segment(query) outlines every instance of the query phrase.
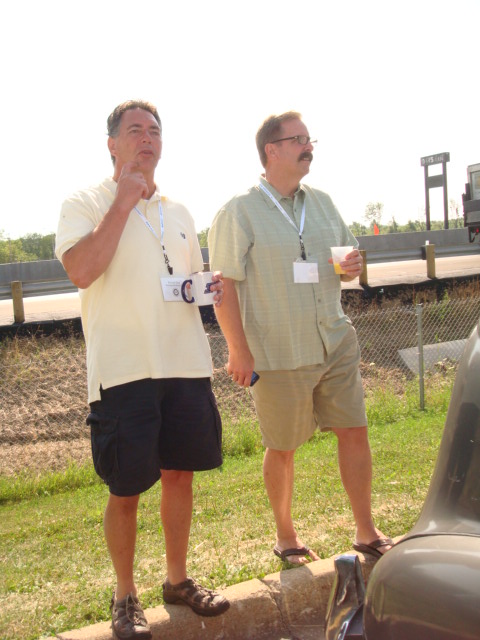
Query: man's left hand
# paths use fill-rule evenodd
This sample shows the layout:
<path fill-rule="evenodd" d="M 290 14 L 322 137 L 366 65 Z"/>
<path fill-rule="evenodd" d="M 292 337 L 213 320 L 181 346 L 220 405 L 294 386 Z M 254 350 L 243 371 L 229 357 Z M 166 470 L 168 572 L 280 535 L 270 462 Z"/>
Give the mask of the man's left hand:
<path fill-rule="evenodd" d="M 212 280 L 215 283 L 211 286 L 211 290 L 215 292 L 214 300 L 215 300 L 214 306 L 219 307 L 222 303 L 224 291 L 223 290 L 223 275 L 221 271 L 216 271 L 213 273 Z"/>
<path fill-rule="evenodd" d="M 346 273 L 342 274 L 340 277 L 342 281 L 350 281 L 360 276 L 363 268 L 363 258 L 358 249 L 354 249 L 353 251 L 346 255 L 344 260 L 339 264 Z M 333 263 L 332 258 L 329 258 L 328 262 Z"/>
<path fill-rule="evenodd" d="M 363 267 L 363 258 L 358 249 L 354 249 L 351 253 L 347 254 L 344 261 L 340 264 L 346 273 L 345 275 L 354 278 L 359 276 L 362 271 Z"/>

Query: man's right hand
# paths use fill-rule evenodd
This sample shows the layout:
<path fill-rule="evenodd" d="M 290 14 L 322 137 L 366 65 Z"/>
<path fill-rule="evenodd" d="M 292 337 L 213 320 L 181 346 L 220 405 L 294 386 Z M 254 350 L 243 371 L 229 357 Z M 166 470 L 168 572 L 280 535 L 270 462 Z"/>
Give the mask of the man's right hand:
<path fill-rule="evenodd" d="M 249 349 L 245 349 L 242 353 L 235 353 L 232 351 L 229 352 L 229 358 L 226 367 L 228 375 L 232 378 L 232 380 L 241 386 L 246 387 L 250 387 L 252 375 L 254 368 L 254 359 Z"/>
<path fill-rule="evenodd" d="M 215 307 L 215 311 L 218 322 L 226 339 L 228 347 L 229 353 L 228 361 L 226 365 L 227 372 L 234 382 L 244 387 L 250 386 L 255 363 L 244 332 L 234 280 L 230 278 L 223 278 L 223 288 L 224 294 L 221 306 Z"/>
<path fill-rule="evenodd" d="M 62 261 L 71 281 L 80 288 L 86 288 L 106 271 L 112 260 L 125 225 L 132 210 L 137 204 L 141 198 L 149 196 L 147 182 L 137 162 L 128 162 L 123 166 L 117 182 L 117 188 L 115 198 L 110 208 L 95 229 L 80 240 L 62 256 Z"/>
<path fill-rule="evenodd" d="M 123 167 L 117 182 L 117 188 L 115 200 L 115 204 L 123 209 L 124 208 L 130 212 L 142 198 L 148 199 L 149 193 L 147 182 L 144 175 L 139 169 L 139 163 L 134 161 L 126 163 Z"/>

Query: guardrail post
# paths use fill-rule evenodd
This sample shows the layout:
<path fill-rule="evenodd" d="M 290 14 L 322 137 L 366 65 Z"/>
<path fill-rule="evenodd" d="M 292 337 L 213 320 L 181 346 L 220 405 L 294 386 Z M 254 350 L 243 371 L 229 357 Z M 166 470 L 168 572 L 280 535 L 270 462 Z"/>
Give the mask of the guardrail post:
<path fill-rule="evenodd" d="M 431 279 L 436 278 L 435 252 L 435 244 L 425 244 L 425 250 L 427 266 L 427 277 Z"/>
<path fill-rule="evenodd" d="M 22 281 L 13 281 L 11 283 L 12 299 L 13 303 L 14 321 L 16 323 L 22 323 L 25 321 L 25 317 L 23 300 L 23 296 Z"/>
<path fill-rule="evenodd" d="M 363 261 L 363 263 L 362 270 L 359 277 L 359 284 L 362 285 L 368 285 L 367 259 L 367 254 L 366 250 L 358 250 L 362 257 Z"/>

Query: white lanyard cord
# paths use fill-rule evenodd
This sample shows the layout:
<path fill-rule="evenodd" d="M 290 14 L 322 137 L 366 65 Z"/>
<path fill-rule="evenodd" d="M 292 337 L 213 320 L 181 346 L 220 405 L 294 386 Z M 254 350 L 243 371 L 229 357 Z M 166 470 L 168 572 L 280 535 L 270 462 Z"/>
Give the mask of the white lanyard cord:
<path fill-rule="evenodd" d="M 304 227 L 305 219 L 305 211 L 306 207 L 305 198 L 303 203 L 301 217 L 300 226 L 300 230 L 295 223 L 278 201 L 272 193 L 260 182 L 259 186 L 272 201 L 285 218 L 295 229 L 299 235 L 301 254 L 302 259 L 306 260 L 305 246 L 304 245 L 302 236 Z"/>
<path fill-rule="evenodd" d="M 170 264 L 163 241 L 164 237 L 164 219 L 163 210 L 160 199 L 158 203 L 161 234 L 160 241 L 163 253 L 166 266 L 170 275 L 174 274 L 173 273 L 173 269 Z M 135 205 L 134 209 L 146 226 L 158 240 L 158 235 L 154 229 L 151 224 L 142 212 Z"/>

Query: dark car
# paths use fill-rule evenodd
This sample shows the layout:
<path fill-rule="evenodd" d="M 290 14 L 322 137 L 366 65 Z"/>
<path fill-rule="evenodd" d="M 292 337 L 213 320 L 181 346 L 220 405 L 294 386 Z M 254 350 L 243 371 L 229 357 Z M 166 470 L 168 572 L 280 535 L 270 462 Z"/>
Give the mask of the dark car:
<path fill-rule="evenodd" d="M 427 496 L 417 523 L 410 532 L 377 562 L 370 575 L 366 589 L 362 577 L 360 563 L 356 555 L 344 555 L 336 559 L 336 579 L 331 592 L 326 621 L 326 640 L 480 640 L 480 326 L 479 322 L 468 340 L 458 368 L 436 465 Z"/>

